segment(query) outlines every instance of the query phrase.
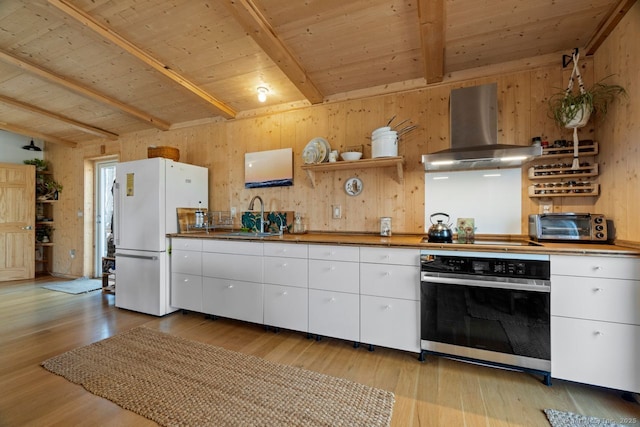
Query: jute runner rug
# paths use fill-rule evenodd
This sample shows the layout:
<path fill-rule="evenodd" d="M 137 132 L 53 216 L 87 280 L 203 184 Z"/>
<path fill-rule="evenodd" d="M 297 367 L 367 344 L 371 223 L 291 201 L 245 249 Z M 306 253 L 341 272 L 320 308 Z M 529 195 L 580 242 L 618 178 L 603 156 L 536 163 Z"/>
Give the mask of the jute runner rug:
<path fill-rule="evenodd" d="M 390 424 L 394 400 L 394 393 L 299 368 L 270 362 L 260 358 L 177 337 L 147 328 L 139 327 L 87 346 L 75 349 L 44 361 L 42 367 L 82 386 L 92 393 L 108 399 L 125 408 L 165 426 L 385 426 Z"/>

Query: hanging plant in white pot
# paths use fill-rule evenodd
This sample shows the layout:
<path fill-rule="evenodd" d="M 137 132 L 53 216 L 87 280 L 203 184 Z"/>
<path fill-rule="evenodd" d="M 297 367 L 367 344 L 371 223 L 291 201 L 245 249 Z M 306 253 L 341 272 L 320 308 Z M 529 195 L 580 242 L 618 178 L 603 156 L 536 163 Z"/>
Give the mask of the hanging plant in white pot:
<path fill-rule="evenodd" d="M 579 139 L 577 129 L 585 126 L 593 113 L 599 113 L 602 118 L 606 114 L 609 104 L 620 95 L 626 95 L 625 89 L 618 85 L 610 85 L 600 82 L 593 85 L 589 90 L 585 89 L 579 69 L 578 64 L 579 55 L 577 51 L 572 54 L 573 70 L 566 90 L 560 93 L 555 94 L 549 99 L 550 115 L 559 126 L 573 129 L 574 157 L 572 169 L 579 168 L 578 151 Z M 579 92 L 575 93 L 572 88 L 576 77 L 579 85 Z"/>

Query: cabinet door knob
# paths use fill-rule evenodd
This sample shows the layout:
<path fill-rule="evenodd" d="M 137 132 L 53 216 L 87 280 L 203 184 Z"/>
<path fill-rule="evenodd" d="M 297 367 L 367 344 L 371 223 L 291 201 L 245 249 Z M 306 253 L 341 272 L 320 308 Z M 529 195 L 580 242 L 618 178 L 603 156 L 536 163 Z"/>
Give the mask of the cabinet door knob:
<path fill-rule="evenodd" d="M 594 268 L 592 268 L 596 271 L 598 271 L 602 270 L 602 267 L 600 266 L 594 266 Z"/>
<path fill-rule="evenodd" d="M 382 274 L 387 277 L 391 276 L 391 272 L 389 271 L 387 271 Z"/>
<path fill-rule="evenodd" d="M 595 330 L 594 335 L 599 336 L 603 336 L 604 334 L 604 333 L 600 331 L 596 331 Z"/>
<path fill-rule="evenodd" d="M 335 297 L 331 297 L 329 300 L 329 302 L 335 302 L 336 301 Z"/>
<path fill-rule="evenodd" d="M 230 283 L 227 287 L 228 289 L 232 289 L 234 286 L 231 284 Z"/>
<path fill-rule="evenodd" d="M 189 282 L 189 280 L 190 279 L 186 278 L 182 281 L 185 283 Z"/>
<path fill-rule="evenodd" d="M 30 226 L 25 226 L 21 228 L 24 230 L 32 230 L 33 228 L 33 227 L 29 225 Z"/>
<path fill-rule="evenodd" d="M 386 310 L 390 310 L 391 309 L 391 305 L 388 304 L 384 306 L 385 311 Z"/>
<path fill-rule="evenodd" d="M 285 296 L 289 293 L 287 291 L 283 291 L 281 294 L 283 296 Z"/>
<path fill-rule="evenodd" d="M 594 291 L 597 292 L 602 292 L 603 290 L 603 288 L 594 288 Z"/>

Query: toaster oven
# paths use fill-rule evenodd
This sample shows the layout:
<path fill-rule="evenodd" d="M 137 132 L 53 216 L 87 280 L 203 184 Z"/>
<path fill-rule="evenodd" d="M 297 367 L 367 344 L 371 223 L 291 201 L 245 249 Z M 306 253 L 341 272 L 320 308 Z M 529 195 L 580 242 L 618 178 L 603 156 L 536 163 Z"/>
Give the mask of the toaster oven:
<path fill-rule="evenodd" d="M 612 237 L 608 231 L 608 223 L 604 215 L 599 214 L 577 213 L 552 213 L 548 214 L 537 214 L 529 215 L 529 235 L 531 239 L 538 240 L 577 241 L 606 242 Z"/>

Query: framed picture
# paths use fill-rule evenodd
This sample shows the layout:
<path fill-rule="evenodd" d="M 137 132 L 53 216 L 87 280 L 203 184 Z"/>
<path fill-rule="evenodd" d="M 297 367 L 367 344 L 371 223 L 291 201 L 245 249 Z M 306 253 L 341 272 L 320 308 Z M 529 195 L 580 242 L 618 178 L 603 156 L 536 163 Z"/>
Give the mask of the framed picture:
<path fill-rule="evenodd" d="M 256 188 L 286 186 L 293 186 L 293 155 L 292 148 L 248 153 L 245 154 L 245 188 Z"/>

